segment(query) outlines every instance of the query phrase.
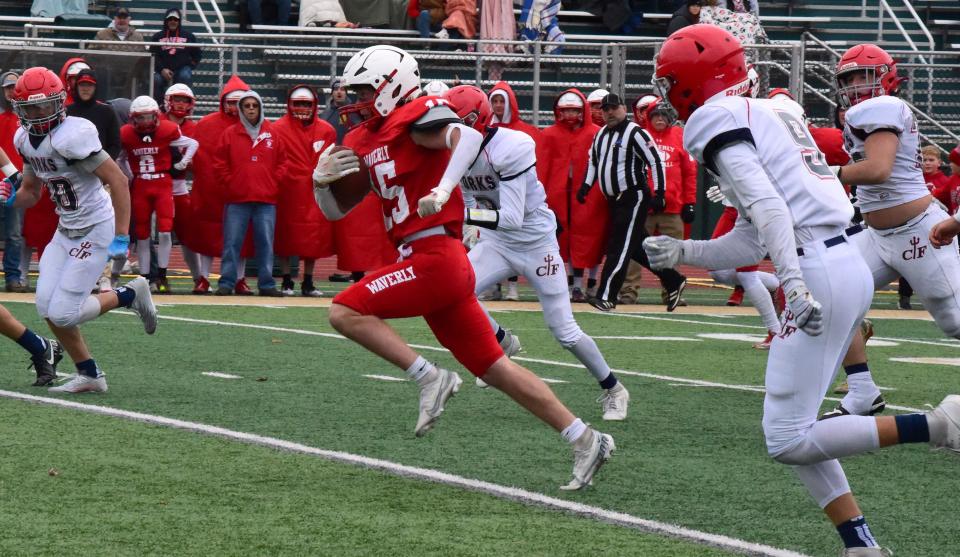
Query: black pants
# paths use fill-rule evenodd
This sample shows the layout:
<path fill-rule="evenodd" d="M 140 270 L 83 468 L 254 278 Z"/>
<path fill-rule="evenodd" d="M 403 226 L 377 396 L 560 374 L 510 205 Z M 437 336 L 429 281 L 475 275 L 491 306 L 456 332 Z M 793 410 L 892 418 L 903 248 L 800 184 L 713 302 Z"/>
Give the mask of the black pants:
<path fill-rule="evenodd" d="M 642 246 L 642 242 L 648 235 L 645 228 L 645 222 L 648 210 L 648 201 L 644 191 L 626 191 L 617 198 L 608 198 L 611 220 L 605 260 L 596 296 L 597 298 L 615 303 L 626 276 L 631 258 L 656 275 L 665 289 L 674 291 L 686 277 L 672 269 L 658 271 L 650 269 L 647 256 Z"/>

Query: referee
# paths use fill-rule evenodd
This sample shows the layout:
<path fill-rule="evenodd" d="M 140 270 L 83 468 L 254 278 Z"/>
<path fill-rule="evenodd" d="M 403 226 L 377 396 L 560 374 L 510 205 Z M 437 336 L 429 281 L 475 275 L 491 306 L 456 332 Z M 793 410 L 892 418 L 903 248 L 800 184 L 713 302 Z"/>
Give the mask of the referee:
<path fill-rule="evenodd" d="M 619 292 L 626 275 L 630 258 L 650 270 L 647 256 L 642 247 L 642 241 L 647 235 L 644 224 L 650 206 L 658 214 L 665 209 L 665 185 L 666 169 L 652 139 L 640 126 L 627 120 L 626 107 L 617 94 L 607 94 L 600 103 L 606 125 L 598 131 L 591 146 L 587 173 L 577 195 L 578 202 L 583 203 L 595 179 L 599 181 L 600 186 L 610 205 L 611 228 L 600 282 L 595 297 L 588 302 L 601 311 L 609 311 L 615 308 Z M 651 271 L 658 277 L 667 293 L 667 311 L 672 311 L 678 306 L 687 279 L 674 269 Z M 651 199 L 646 179 L 648 167 L 654 180 L 656 193 Z"/>

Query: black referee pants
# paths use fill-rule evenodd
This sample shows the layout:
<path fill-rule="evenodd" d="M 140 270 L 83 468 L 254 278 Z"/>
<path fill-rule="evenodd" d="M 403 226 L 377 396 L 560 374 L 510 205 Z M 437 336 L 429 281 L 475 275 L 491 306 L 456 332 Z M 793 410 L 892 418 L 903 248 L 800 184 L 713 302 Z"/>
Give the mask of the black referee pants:
<path fill-rule="evenodd" d="M 650 269 L 647 256 L 642 246 L 642 242 L 648 235 L 645 228 L 645 222 L 648 211 L 648 201 L 645 192 L 630 190 L 615 198 L 608 198 L 611 218 L 606 255 L 596 297 L 616 304 L 619 292 L 627 274 L 630 259 L 636 261 L 656 275 L 666 290 L 675 290 L 685 278 L 673 268 L 659 271 Z"/>

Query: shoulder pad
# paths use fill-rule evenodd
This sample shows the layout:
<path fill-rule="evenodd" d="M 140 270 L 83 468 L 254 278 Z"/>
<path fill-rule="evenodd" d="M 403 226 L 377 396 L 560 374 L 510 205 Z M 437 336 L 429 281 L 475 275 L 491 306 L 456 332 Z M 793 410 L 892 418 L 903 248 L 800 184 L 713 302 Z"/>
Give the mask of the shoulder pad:
<path fill-rule="evenodd" d="M 65 158 L 69 162 L 82 160 L 101 150 L 102 146 L 99 140 L 99 133 L 94 124 L 85 118 L 69 117 L 51 133 L 51 144 L 55 151 Z"/>
<path fill-rule="evenodd" d="M 887 130 L 899 134 L 910 128 L 909 120 L 913 118 L 907 105 L 901 99 L 890 96 L 880 96 L 862 102 L 850 108 L 845 115 L 846 124 L 852 128 L 860 131 L 865 135 L 878 131 Z"/>

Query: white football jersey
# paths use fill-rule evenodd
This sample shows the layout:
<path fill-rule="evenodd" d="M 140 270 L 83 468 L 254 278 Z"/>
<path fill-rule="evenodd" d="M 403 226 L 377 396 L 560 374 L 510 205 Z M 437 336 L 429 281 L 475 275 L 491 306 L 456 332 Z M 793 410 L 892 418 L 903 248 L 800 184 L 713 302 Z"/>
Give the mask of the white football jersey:
<path fill-rule="evenodd" d="M 853 216 L 853 209 L 840 182 L 826 163 L 824 155 L 818 149 L 805 124 L 795 112 L 772 100 L 738 97 L 723 97 L 709 102 L 695 111 L 688 120 L 684 129 L 684 145 L 688 152 L 716 175 L 713 158 L 724 146 L 743 141 L 755 146 L 767 177 L 789 209 L 796 229 L 808 227 L 846 227 Z M 720 188 L 731 204 L 741 212 L 756 200 L 755 194 L 745 184 L 732 182 L 727 176 L 719 175 Z"/>
<path fill-rule="evenodd" d="M 900 138 L 892 172 L 888 180 L 880 184 L 861 185 L 857 187 L 858 205 L 864 213 L 900 205 L 929 195 L 922 173 L 919 135 L 917 125 L 911 110 L 901 99 L 891 96 L 878 96 L 859 103 L 847 111 L 843 134 L 845 148 L 855 163 L 865 159 L 864 142 L 870 134 L 876 131 L 892 131 Z"/>
<path fill-rule="evenodd" d="M 111 199 L 99 178 L 91 172 L 78 167 L 76 163 L 84 160 L 102 150 L 97 128 L 87 119 L 69 116 L 34 146 L 25 128 L 18 128 L 14 137 L 14 144 L 25 162 L 25 170 L 34 174 L 46 185 L 55 204 L 61 225 L 68 229 L 82 229 L 115 217 Z"/>
<path fill-rule="evenodd" d="M 460 181 L 467 206 L 500 211 L 500 227 L 496 230 L 481 230 L 480 241 L 495 241 L 523 251 L 532 246 L 556 241 L 556 219 L 554 213 L 547 207 L 544 187 L 537 181 L 535 143 L 527 133 L 500 127 L 491 130 L 477 158 Z M 507 230 L 502 227 L 508 222 L 523 223 L 518 229 Z"/>

